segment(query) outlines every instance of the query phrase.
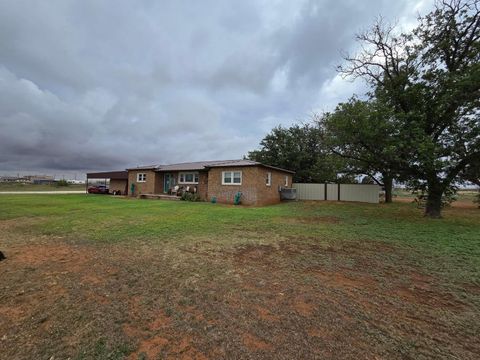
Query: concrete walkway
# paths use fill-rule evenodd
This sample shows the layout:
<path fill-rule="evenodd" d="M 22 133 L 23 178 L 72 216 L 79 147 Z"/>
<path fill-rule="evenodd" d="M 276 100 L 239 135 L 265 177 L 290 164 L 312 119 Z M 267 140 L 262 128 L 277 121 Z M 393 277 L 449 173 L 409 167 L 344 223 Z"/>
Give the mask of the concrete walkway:
<path fill-rule="evenodd" d="M 50 194 L 48 195 L 55 194 L 86 194 L 86 190 L 80 191 L 73 190 L 71 191 L 0 191 L 0 195 L 11 195 L 32 194 Z"/>

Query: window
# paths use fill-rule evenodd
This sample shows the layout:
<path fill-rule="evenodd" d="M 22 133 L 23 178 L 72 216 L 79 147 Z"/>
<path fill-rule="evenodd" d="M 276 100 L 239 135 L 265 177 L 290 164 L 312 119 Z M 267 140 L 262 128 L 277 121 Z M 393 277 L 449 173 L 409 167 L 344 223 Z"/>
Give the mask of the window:
<path fill-rule="evenodd" d="M 179 173 L 179 184 L 198 184 L 199 180 L 199 176 L 198 172 L 185 172 L 183 173 Z"/>
<path fill-rule="evenodd" d="M 222 173 L 222 185 L 241 185 L 242 181 L 242 172 L 240 171 L 225 171 L 223 172 Z"/>
<path fill-rule="evenodd" d="M 285 176 L 285 187 L 286 187 L 290 186 L 288 185 L 289 183 L 289 177 L 287 176 Z"/>
<path fill-rule="evenodd" d="M 146 182 L 146 173 L 137 173 L 137 182 Z"/>
<path fill-rule="evenodd" d="M 266 186 L 271 186 L 272 174 L 271 172 L 267 172 L 266 181 Z"/>
<path fill-rule="evenodd" d="M 233 172 L 233 183 L 236 184 L 241 184 L 242 180 L 242 173 L 240 172 Z"/>

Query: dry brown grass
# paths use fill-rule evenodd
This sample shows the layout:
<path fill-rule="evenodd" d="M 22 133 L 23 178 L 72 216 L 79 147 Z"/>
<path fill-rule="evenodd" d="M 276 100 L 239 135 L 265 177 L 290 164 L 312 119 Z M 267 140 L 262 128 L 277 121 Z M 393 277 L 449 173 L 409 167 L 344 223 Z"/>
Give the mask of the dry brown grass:
<path fill-rule="evenodd" d="M 340 247 L 332 246 L 328 248 L 297 242 L 283 242 L 277 245 L 250 245 L 232 248 L 222 253 L 173 250 L 155 246 L 144 247 L 75 245 L 60 240 L 39 242 L 33 239 L 31 244 L 9 244 L 8 259 L 0 265 L 2 284 L 2 301 L 0 305 L 0 352 L 5 359 L 58 358 L 155 358 L 190 359 L 221 358 L 418 358 L 449 357 L 474 358 L 480 351 L 474 318 L 478 308 L 460 293 L 480 290 L 473 285 L 459 289 L 446 288 L 440 279 L 424 273 L 409 261 L 404 251 L 391 246 L 373 252 L 370 244 L 354 243 Z"/>

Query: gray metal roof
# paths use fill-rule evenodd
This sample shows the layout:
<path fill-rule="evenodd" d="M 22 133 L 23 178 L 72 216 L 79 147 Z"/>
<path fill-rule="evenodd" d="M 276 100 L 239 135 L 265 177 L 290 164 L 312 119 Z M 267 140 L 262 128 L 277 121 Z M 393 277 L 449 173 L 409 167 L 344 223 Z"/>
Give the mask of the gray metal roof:
<path fill-rule="evenodd" d="M 242 159 L 240 160 L 235 160 L 221 161 L 215 162 L 217 163 L 209 166 L 210 167 L 224 167 L 249 166 L 261 166 L 277 170 L 292 173 L 296 173 L 293 171 L 273 166 L 268 165 L 258 162 L 250 160 Z"/>
<path fill-rule="evenodd" d="M 126 171 L 108 171 L 110 172 L 105 172 L 87 173 L 87 179 L 113 179 L 124 180 L 128 179 L 128 172 Z"/>
<path fill-rule="evenodd" d="M 161 165 L 146 165 L 144 166 L 140 166 L 126 169 L 127 171 L 132 170 L 155 170 Z"/>
<path fill-rule="evenodd" d="M 210 167 L 215 166 L 218 164 L 223 163 L 235 161 L 236 160 L 230 160 L 224 161 L 226 160 L 222 161 L 207 161 L 191 162 L 175 164 L 165 165 L 160 165 L 157 169 L 157 171 L 175 171 L 196 170 L 205 170 Z"/>
<path fill-rule="evenodd" d="M 263 164 L 255 161 L 243 159 L 238 159 L 236 160 L 228 160 L 206 161 L 190 162 L 173 164 L 165 165 L 156 165 L 142 166 L 134 168 L 130 168 L 126 170 L 152 170 L 160 172 L 175 171 L 196 171 L 207 170 L 208 168 L 219 167 L 233 167 L 256 166 L 261 166 L 286 172 L 295 173 L 292 171 L 276 167 Z"/>

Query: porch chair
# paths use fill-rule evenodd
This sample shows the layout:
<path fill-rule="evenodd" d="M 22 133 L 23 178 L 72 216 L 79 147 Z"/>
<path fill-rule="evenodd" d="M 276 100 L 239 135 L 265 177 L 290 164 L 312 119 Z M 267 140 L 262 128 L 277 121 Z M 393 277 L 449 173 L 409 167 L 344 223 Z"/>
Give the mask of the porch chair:
<path fill-rule="evenodd" d="M 178 194 L 179 186 L 177 185 L 173 187 L 174 188 L 170 190 L 171 195 L 176 195 Z"/>

